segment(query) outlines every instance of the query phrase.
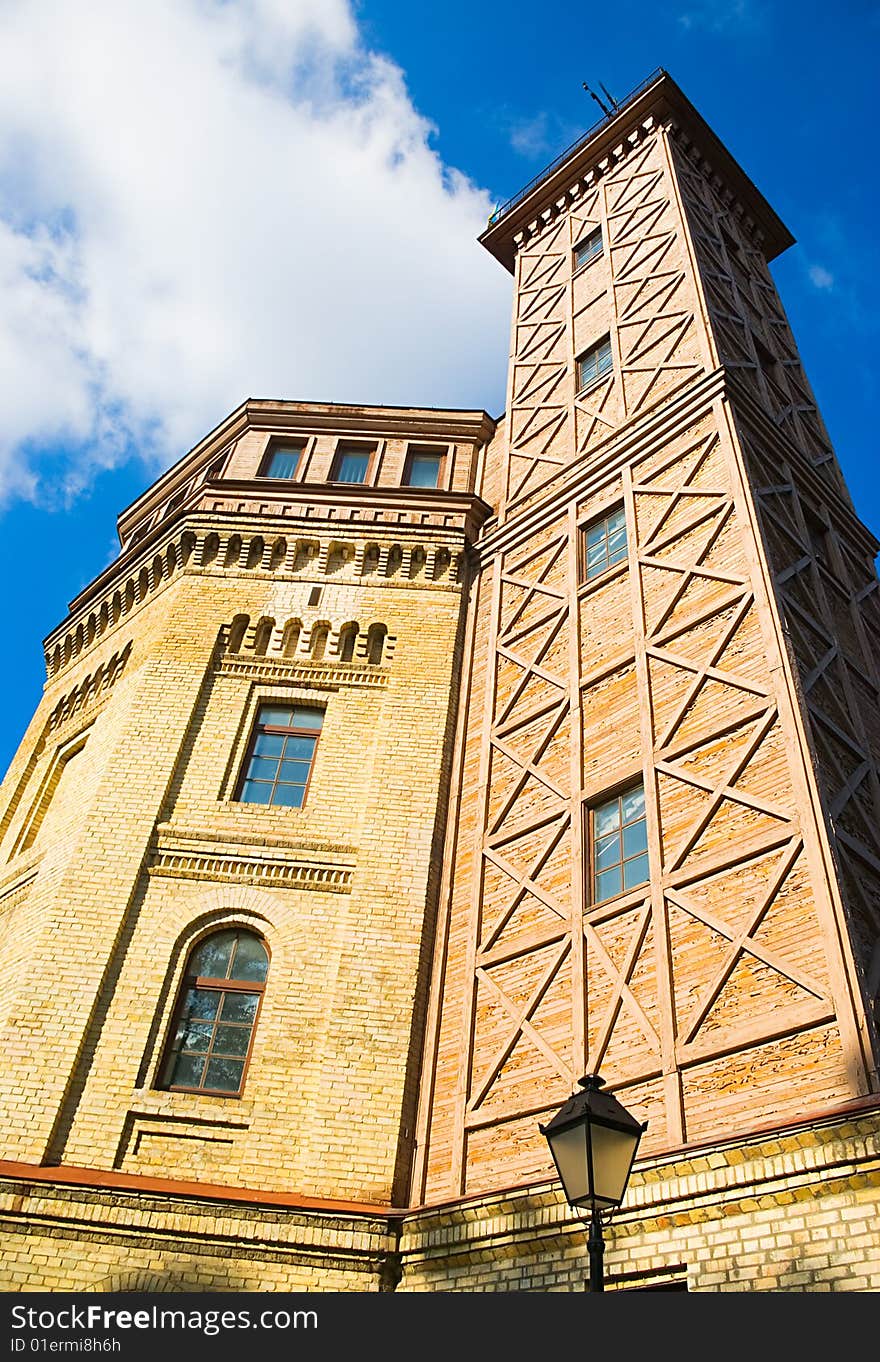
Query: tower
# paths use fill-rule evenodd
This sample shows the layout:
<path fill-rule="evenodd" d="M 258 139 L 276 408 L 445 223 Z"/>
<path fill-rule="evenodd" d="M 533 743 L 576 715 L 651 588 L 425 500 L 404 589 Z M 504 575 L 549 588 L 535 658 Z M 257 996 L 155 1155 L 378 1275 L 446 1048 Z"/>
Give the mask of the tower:
<path fill-rule="evenodd" d="M 457 863 L 441 949 L 446 962 L 426 1084 L 421 1172 L 427 1196 L 472 1194 L 538 1175 L 546 1160 L 535 1117 L 556 1107 L 584 1069 L 599 1070 L 649 1126 L 646 1141 L 657 1152 L 795 1119 L 876 1092 L 878 808 L 870 728 L 877 714 L 876 543 L 856 518 L 767 266 L 792 238 L 665 73 L 661 73 L 495 216 L 481 241 L 515 276 L 515 299 L 503 458 L 498 461 L 497 519 L 479 544 L 478 651 L 486 655 L 485 685 L 473 688 L 463 737 Z"/>
<path fill-rule="evenodd" d="M 583 1282 L 582 1234 L 562 1204 L 538 1126 L 590 1069 L 649 1127 L 606 1260 L 617 1288 L 876 1289 L 880 1284 L 877 996 L 880 980 L 878 545 L 854 512 L 767 266 L 792 237 L 667 74 L 657 72 L 491 219 L 481 242 L 515 276 L 508 395 L 505 414 L 248 400 L 120 516 L 120 557 L 78 597 L 46 643 L 47 690 L 0 791 L 0 1023 L 9 1064 L 0 1079 L 0 1123 L 10 1282 L 42 1289 L 576 1290 Z"/>

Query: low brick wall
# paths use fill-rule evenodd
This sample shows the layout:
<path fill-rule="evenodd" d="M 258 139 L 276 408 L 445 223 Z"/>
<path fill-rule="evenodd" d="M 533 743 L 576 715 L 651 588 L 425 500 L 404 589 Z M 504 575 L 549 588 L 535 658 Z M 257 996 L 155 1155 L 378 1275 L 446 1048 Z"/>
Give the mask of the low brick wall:
<path fill-rule="evenodd" d="M 0 1221 L 3 1237 L 0 1289 L 7 1291 L 469 1291 L 582 1291 L 587 1264 L 584 1225 L 569 1210 L 556 1184 L 407 1212 L 366 1206 L 297 1204 L 292 1196 L 245 1194 L 240 1189 L 162 1185 L 156 1179 L 0 1164 Z M 880 1113 L 871 1110 L 722 1146 L 718 1145 L 644 1162 L 633 1175 L 624 1206 L 606 1228 L 606 1289 L 686 1289 L 690 1291 L 880 1291 Z"/>

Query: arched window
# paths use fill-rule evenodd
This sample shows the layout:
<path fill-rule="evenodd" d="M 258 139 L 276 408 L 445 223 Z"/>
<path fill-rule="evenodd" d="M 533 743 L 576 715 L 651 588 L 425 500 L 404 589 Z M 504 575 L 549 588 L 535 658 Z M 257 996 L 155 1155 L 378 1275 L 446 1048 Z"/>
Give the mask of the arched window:
<path fill-rule="evenodd" d="M 242 1089 L 268 968 L 268 954 L 264 943 L 256 934 L 236 928 L 216 932 L 201 941 L 190 954 L 180 992 L 162 1075 L 162 1087 L 223 1095 L 238 1095 Z"/>
<path fill-rule="evenodd" d="M 370 665 L 381 665 L 387 632 L 387 627 L 379 622 L 370 626 L 368 633 L 367 654 L 367 660 Z"/>
<path fill-rule="evenodd" d="M 339 660 L 345 662 L 350 662 L 354 660 L 355 647 L 359 633 L 359 626 L 355 621 L 344 625 L 340 631 L 339 638 L 338 652 Z"/>

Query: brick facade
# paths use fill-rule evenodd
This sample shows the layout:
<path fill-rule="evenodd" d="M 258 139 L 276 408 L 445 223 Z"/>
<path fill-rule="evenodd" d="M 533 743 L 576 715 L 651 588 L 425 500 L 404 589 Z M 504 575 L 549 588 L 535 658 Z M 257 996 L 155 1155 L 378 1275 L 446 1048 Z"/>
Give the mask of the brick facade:
<path fill-rule="evenodd" d="M 507 412 L 495 423 L 486 413 L 248 401 L 120 515 L 120 556 L 77 600 L 46 644 L 47 689 L 0 791 L 0 1029 L 8 1062 L 0 1076 L 5 1289 L 570 1290 L 583 1284 L 583 1230 L 560 1201 L 538 1125 L 593 1068 L 648 1127 L 625 1205 L 614 1217 L 605 1264 L 617 1289 L 871 1290 L 880 1287 L 877 1070 L 880 623 L 874 541 L 853 510 L 766 265 L 791 237 L 667 76 L 660 76 L 491 222 L 482 242 L 516 277 Z M 191 951 L 207 934 L 232 926 L 261 936 L 271 961 L 241 1096 L 167 1089 L 162 1062 Z M 261 703 L 316 705 L 324 718 L 302 808 L 242 803 L 239 786 Z M 595 885 L 593 812 L 611 795 L 643 790 L 648 878 L 604 898 Z M 592 576 L 585 566 L 585 533 L 611 514 L 626 524 L 626 557 Z M 363 483 L 334 482 L 341 447 L 369 454 Z M 409 486 L 413 453 L 437 457 L 437 486 Z M 607 338 L 608 368 L 583 382 L 580 359 Z M 295 477 L 266 476 L 275 449 L 297 450 Z M 579 266 L 577 243 L 598 231 L 603 249 Z"/>

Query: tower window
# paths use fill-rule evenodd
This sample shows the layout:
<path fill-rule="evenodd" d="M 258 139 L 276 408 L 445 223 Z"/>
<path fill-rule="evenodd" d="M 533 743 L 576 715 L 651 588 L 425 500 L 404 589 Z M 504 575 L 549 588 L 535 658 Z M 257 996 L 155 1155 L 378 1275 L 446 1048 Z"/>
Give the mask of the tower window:
<path fill-rule="evenodd" d="M 574 247 L 575 269 L 579 269 L 603 253 L 603 242 L 601 226 L 593 230 Z"/>
<path fill-rule="evenodd" d="M 606 336 L 577 359 L 578 391 L 583 392 L 612 370 L 613 364 L 610 337 Z"/>
<path fill-rule="evenodd" d="M 598 903 L 646 882 L 649 876 L 644 790 L 642 783 L 594 807 L 591 813 L 592 867 L 592 900 Z"/>
<path fill-rule="evenodd" d="M 279 479 L 291 479 L 295 477 L 304 448 L 303 442 L 284 442 L 271 443 L 263 461 L 258 476 Z"/>
<path fill-rule="evenodd" d="M 372 447 L 342 444 L 337 448 L 331 472 L 331 481 L 355 484 L 366 482 L 371 455 L 373 451 Z"/>
<path fill-rule="evenodd" d="M 405 471 L 405 485 L 415 487 L 436 488 L 439 482 L 443 456 L 441 452 L 427 448 L 413 447 L 408 452 Z"/>
<path fill-rule="evenodd" d="M 311 773 L 315 750 L 323 722 L 323 710 L 301 706 L 262 705 L 259 710 L 246 761 L 238 797 L 241 802 L 299 808 L 303 805 Z"/>
<path fill-rule="evenodd" d="M 584 528 L 582 542 L 584 575 L 587 581 L 597 577 L 616 564 L 627 559 L 627 546 L 625 513 L 623 507 L 619 507 L 605 517 Z"/>
<path fill-rule="evenodd" d="M 163 1087 L 233 1096 L 241 1092 L 268 969 L 268 953 L 262 940 L 250 931 L 224 930 L 206 937 L 191 952 L 180 991 L 162 1078 Z"/>

